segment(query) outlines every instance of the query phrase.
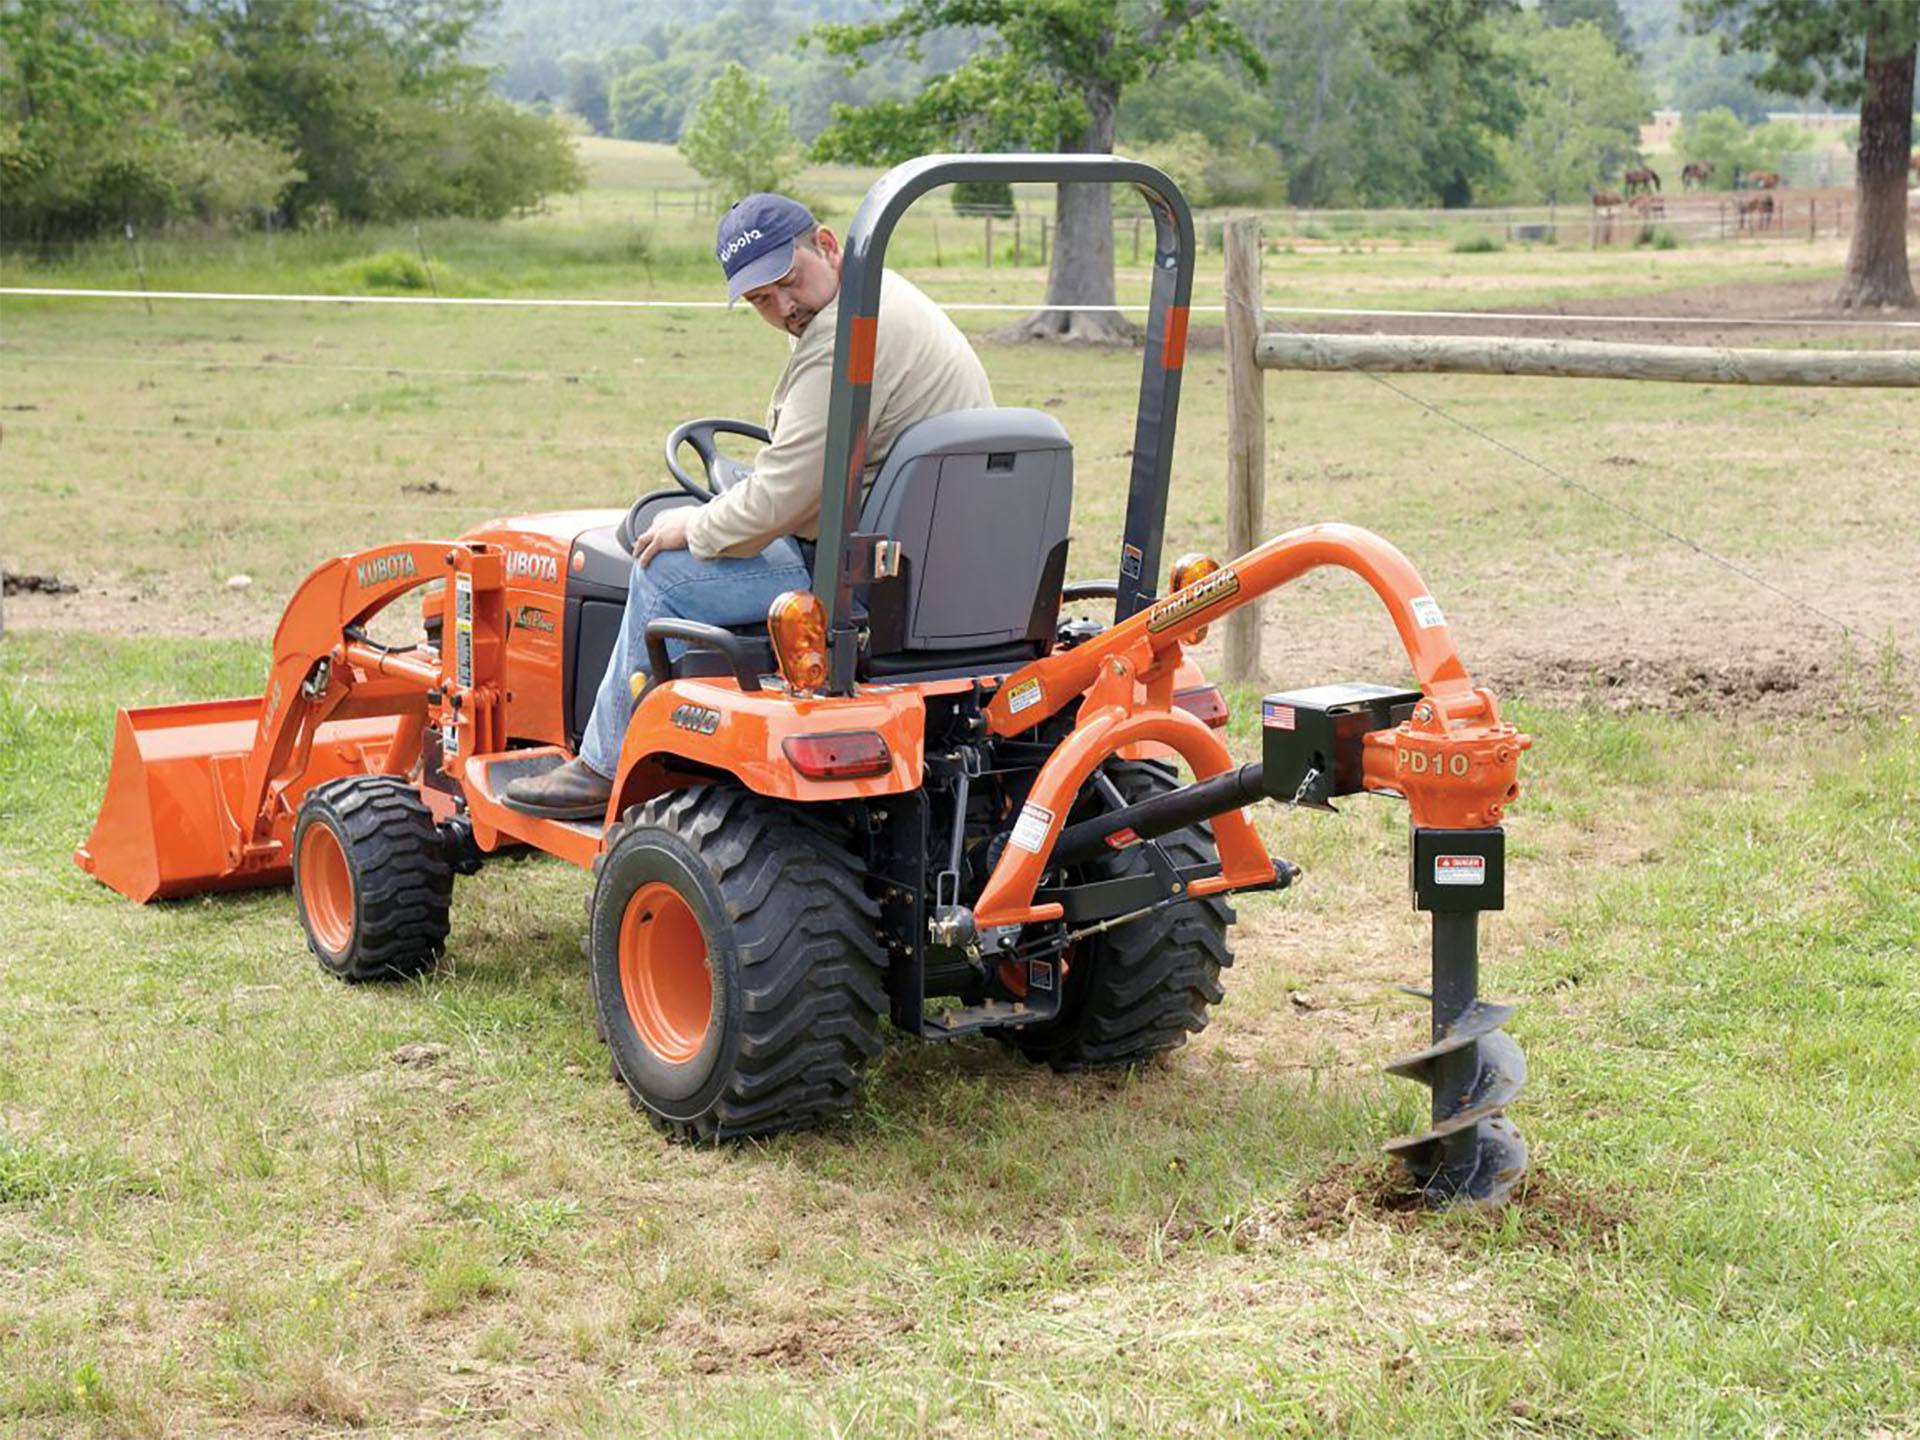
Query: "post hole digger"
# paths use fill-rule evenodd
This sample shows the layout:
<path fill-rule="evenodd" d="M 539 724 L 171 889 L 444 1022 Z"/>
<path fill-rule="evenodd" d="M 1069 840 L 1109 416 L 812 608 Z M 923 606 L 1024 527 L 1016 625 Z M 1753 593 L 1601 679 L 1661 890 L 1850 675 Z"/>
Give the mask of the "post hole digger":
<path fill-rule="evenodd" d="M 530 846 L 593 870 L 587 947 L 594 1000 L 618 1076 L 659 1126 L 686 1139 L 754 1135 L 805 1125 L 852 1105 L 881 1020 L 929 1039 L 984 1031 L 1061 1070 L 1138 1063 L 1181 1044 L 1221 998 L 1233 892 L 1286 887 L 1299 872 L 1268 855 L 1243 807 L 1265 797 L 1314 807 L 1363 790 L 1404 797 L 1411 815 L 1415 903 L 1433 914 L 1432 1045 L 1389 1067 L 1432 1088 L 1432 1125 L 1391 1145 L 1434 1201 L 1502 1199 L 1525 1164 L 1525 1148 L 1502 1114 L 1525 1077 L 1501 1007 L 1477 998 L 1477 912 L 1503 904 L 1503 818 L 1528 741 L 1470 681 L 1439 608 L 1408 559 L 1377 535 L 1336 524 L 1293 530 L 1226 564 L 1186 556 L 1156 595 L 1195 252 L 1190 211 L 1164 174 L 1123 158 L 1078 156 L 928 157 L 891 170 L 867 196 L 846 235 L 820 526 L 811 590 L 786 593 L 752 630 L 659 619 L 647 628 L 649 664 L 602 821 L 541 819 L 501 803 L 508 781 L 560 764 L 576 745 L 619 623 L 632 540 L 658 506 L 701 502 L 734 478 L 713 437 L 740 422 L 694 421 L 668 441 L 678 489 L 642 497 L 627 513 L 584 511 L 493 521 L 453 541 L 408 541 L 325 562 L 300 586 L 279 624 L 263 697 L 119 712 L 107 797 L 78 863 L 136 901 L 291 881 L 309 945 L 327 970 L 351 982 L 418 974 L 444 947 L 453 879 L 506 846 Z M 1114 581 L 1065 585 L 1073 450 L 1054 418 L 1029 410 L 953 411 L 903 431 L 868 485 L 865 448 L 883 253 L 900 215 L 924 191 L 963 180 L 1131 183 L 1151 206 L 1157 241 L 1123 545 Z M 1261 760 L 1237 766 L 1221 736 L 1228 707 L 1184 649 L 1230 610 L 1321 565 L 1352 570 L 1381 598 L 1419 687 L 1319 686 L 1264 699 Z M 368 622 L 420 591 L 425 638 L 402 648 L 376 642 Z M 1111 623 L 1067 614 L 1094 600 L 1113 604 Z M 700 452 L 705 480 L 679 468 L 683 440 Z"/>

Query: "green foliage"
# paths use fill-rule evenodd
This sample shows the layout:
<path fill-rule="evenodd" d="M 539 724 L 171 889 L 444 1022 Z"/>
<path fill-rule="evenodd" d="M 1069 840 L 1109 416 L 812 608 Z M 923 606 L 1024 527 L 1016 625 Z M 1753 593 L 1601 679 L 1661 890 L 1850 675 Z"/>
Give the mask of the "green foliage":
<path fill-rule="evenodd" d="M 1206 206 L 1275 203 L 1285 199 L 1286 175 L 1277 154 L 1270 147 L 1238 134 L 1227 147 L 1216 146 L 1202 133 L 1192 131 L 1176 134 L 1161 142 L 1129 147 L 1129 153 L 1166 171 L 1178 184 L 1191 205 Z"/>
<path fill-rule="evenodd" d="M 1234 24 L 1204 0 L 1173 0 L 1156 14 L 1138 12 L 1116 0 L 905 0 L 897 11 L 880 20 L 823 25 L 815 32 L 828 52 L 860 68 L 876 47 L 899 45 L 911 56 L 928 37 L 950 29 L 984 31 L 984 42 L 953 70 L 933 77 L 914 96 L 860 107 L 835 106 L 833 123 L 815 142 L 817 158 L 874 162 L 954 146 L 970 150 L 1073 148 L 1107 152 L 1112 149 L 1114 117 L 1122 93 L 1165 67 L 1206 53 L 1234 55 L 1255 77 L 1265 77 L 1265 62 Z"/>
<path fill-rule="evenodd" d="M 1516 18 L 1505 39 L 1527 77 L 1519 90 L 1523 116 L 1513 134 L 1499 143 L 1510 197 L 1522 201 L 1570 202 L 1617 173 L 1635 157 L 1639 125 L 1650 107 L 1650 95 L 1630 64 L 1601 29 L 1585 20 L 1563 28 L 1548 28 L 1535 16 Z"/>
<path fill-rule="evenodd" d="M 1685 161 L 1712 165 L 1711 188 L 1732 189 L 1740 175 L 1758 169 L 1776 169 L 1786 155 L 1812 146 L 1813 136 L 1802 126 L 1777 122 L 1754 127 L 1745 126 L 1732 111 L 1723 108 L 1707 111 L 1689 118 L 1676 140 L 1677 151 Z"/>
<path fill-rule="evenodd" d="M 1855 104 L 1865 96 L 1865 68 L 1870 36 L 1875 52 L 1889 57 L 1913 51 L 1920 36 L 1920 9 L 1908 0 L 1687 0 L 1686 10 L 1698 29 L 1718 35 L 1724 49 L 1743 49 L 1767 58 L 1757 77 L 1764 87 L 1790 95 L 1818 94 L 1836 104 Z"/>
<path fill-rule="evenodd" d="M 785 190 L 798 167 L 799 152 L 791 130 L 789 108 L 772 101 L 766 81 L 757 79 L 738 63 L 732 63 L 716 77 L 682 134 L 679 149 L 693 168 L 704 177 L 720 185 L 731 199 L 755 191 Z"/>
<path fill-rule="evenodd" d="M 1455 239 L 1450 246 L 1452 253 L 1461 254 L 1482 254 L 1497 253 L 1504 250 L 1503 242 L 1491 234 L 1482 230 L 1467 233 Z"/>
<path fill-rule="evenodd" d="M 459 51 L 488 0 L 403 0 L 377 12 L 360 0 L 252 0 L 244 5 L 170 6 L 155 0 L 6 0 L 0 13 L 0 233 L 45 239 L 79 236 L 131 222 L 250 220 L 277 209 L 296 222 L 316 213 L 353 220 L 444 214 L 499 218 L 583 179 L 564 129 L 488 94 L 483 73 L 460 62 Z"/>
<path fill-rule="evenodd" d="M 327 292 L 395 291 L 404 292 L 426 292 L 437 287 L 438 278 L 431 274 L 425 262 L 417 254 L 397 249 L 391 249 L 337 265 L 316 275 L 316 282 Z"/>
<path fill-rule="evenodd" d="M 955 210 L 970 213 L 989 213 L 999 216 L 1014 215 L 1015 205 L 1012 187 L 1008 182 L 970 181 L 953 185 L 951 193 L 951 204 Z"/>
<path fill-rule="evenodd" d="M 1636 54 L 1630 26 L 1618 0 L 1540 0 L 1536 15 L 1546 25 L 1557 29 L 1586 23 L 1598 28 L 1610 44 L 1623 55 L 1631 59 Z"/>

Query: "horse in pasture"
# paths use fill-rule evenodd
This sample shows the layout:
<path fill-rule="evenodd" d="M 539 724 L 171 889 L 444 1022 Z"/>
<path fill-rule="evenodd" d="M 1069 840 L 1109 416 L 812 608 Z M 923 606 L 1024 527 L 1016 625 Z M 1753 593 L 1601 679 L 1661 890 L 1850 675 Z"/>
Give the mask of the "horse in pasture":
<path fill-rule="evenodd" d="M 1625 203 L 1634 214 L 1644 222 L 1665 218 L 1664 200 L 1660 195 L 1641 192 L 1628 197 Z"/>
<path fill-rule="evenodd" d="M 1778 172 L 1756 170 L 1747 172 L 1742 179 L 1742 188 L 1754 190 L 1770 191 L 1778 188 L 1781 182 L 1781 178 Z"/>
<path fill-rule="evenodd" d="M 1615 192 L 1607 190 L 1589 190 L 1592 205 L 1596 210 L 1611 209 L 1620 206 L 1623 202 L 1621 195 Z"/>
<path fill-rule="evenodd" d="M 1772 194 L 1761 194 L 1741 198 L 1736 202 L 1740 231 L 1770 229 L 1774 218 L 1775 200 Z"/>
<path fill-rule="evenodd" d="M 1697 187 L 1703 188 L 1709 183 L 1714 172 L 1714 168 L 1711 164 L 1703 162 L 1689 162 L 1684 167 L 1682 172 L 1683 188 L 1689 191 Z"/>
<path fill-rule="evenodd" d="M 1626 170 L 1623 177 L 1624 193 L 1630 197 L 1634 195 L 1660 191 L 1661 181 L 1657 173 L 1647 166 L 1638 166 Z"/>

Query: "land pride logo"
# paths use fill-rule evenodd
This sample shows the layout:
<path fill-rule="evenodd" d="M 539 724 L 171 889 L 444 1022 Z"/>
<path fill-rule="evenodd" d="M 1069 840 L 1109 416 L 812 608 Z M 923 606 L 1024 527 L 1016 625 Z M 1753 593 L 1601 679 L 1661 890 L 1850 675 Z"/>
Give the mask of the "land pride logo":
<path fill-rule="evenodd" d="M 355 570 L 358 585 L 363 589 L 417 574 L 416 563 L 412 552 L 401 552 L 393 555 L 381 556 L 359 562 Z"/>
<path fill-rule="evenodd" d="M 1159 633 L 1238 593 L 1240 589 L 1240 578 L 1230 569 L 1214 571 L 1154 608 L 1147 623 L 1150 632 Z"/>

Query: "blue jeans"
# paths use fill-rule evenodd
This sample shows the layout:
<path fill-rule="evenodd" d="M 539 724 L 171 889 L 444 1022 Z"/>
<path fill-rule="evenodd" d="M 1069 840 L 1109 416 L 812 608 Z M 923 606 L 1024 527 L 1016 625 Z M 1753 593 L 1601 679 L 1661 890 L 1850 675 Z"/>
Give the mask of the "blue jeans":
<path fill-rule="evenodd" d="M 668 616 L 726 626 L 743 625 L 764 619 L 771 602 L 785 591 L 810 588 L 811 572 L 795 539 L 781 538 L 753 557 L 699 560 L 686 549 L 662 551 L 647 565 L 634 564 L 621 628 L 581 741 L 580 758 L 602 777 L 613 778 L 634 705 L 630 676 L 647 668 L 645 633 L 648 622 Z M 677 656 L 686 647 L 670 641 L 669 652 Z"/>

